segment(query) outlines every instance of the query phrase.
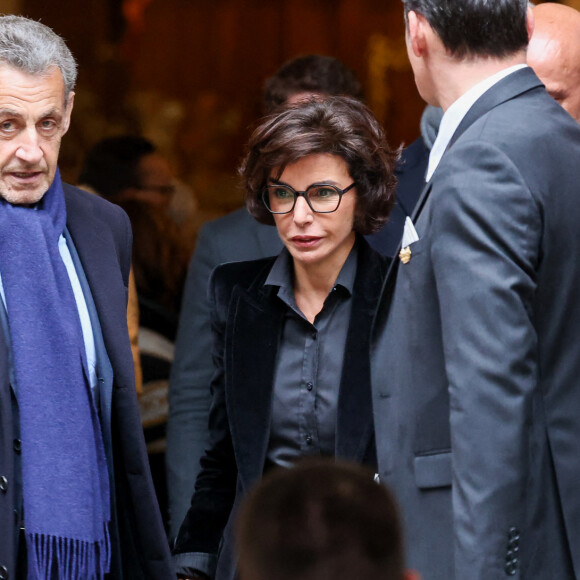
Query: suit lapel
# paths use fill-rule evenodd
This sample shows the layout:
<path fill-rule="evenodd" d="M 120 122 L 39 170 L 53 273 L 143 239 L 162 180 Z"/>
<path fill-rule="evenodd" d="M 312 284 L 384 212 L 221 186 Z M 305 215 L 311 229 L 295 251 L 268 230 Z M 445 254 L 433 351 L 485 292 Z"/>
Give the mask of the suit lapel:
<path fill-rule="evenodd" d="M 225 353 L 226 381 L 226 400 L 234 449 L 240 476 L 245 485 L 249 485 L 263 474 L 270 431 L 271 403 L 277 351 L 282 327 L 283 309 L 276 306 L 269 296 L 269 291 L 260 284 L 249 290 L 245 290 L 240 287 L 234 289 L 228 312 L 228 318 Z"/>
<path fill-rule="evenodd" d="M 348 332 L 346 341 L 337 412 L 336 447 L 337 457 L 358 461 L 363 460 L 372 440 L 373 432 L 371 384 L 370 377 L 369 346 L 370 329 L 387 263 L 372 251 L 364 240 L 359 240 L 359 249 L 357 273 L 353 290 L 353 301 Z"/>
<path fill-rule="evenodd" d="M 126 324 L 126 303 L 122 298 L 127 296 L 127 289 L 124 283 L 119 265 L 121 261 L 111 228 L 111 224 L 101 223 L 91 211 L 89 204 L 81 203 L 76 199 L 75 192 L 64 188 L 67 204 L 67 226 L 76 249 L 89 286 L 98 316 L 106 349 L 114 369 L 116 382 L 130 386 L 133 381 L 131 369 L 126 366 L 128 346 L 123 339 L 127 336 Z"/>
<path fill-rule="evenodd" d="M 15 390 L 15 383 L 13 380 L 13 369 L 11 364 L 11 346 L 8 321 L 6 310 L 2 300 L 0 297 L 0 376 L 2 381 L 5 376 Z"/>

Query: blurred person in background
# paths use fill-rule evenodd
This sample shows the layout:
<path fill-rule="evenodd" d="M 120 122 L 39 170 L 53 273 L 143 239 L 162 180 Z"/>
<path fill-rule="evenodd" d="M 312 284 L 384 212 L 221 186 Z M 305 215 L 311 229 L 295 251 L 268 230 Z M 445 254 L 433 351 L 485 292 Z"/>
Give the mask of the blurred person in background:
<path fill-rule="evenodd" d="M 373 472 L 357 464 L 320 459 L 302 460 L 291 470 L 275 469 L 255 486 L 241 504 L 236 524 L 236 546 L 239 560 L 240 580 L 420 580 L 417 573 L 404 570 L 403 534 L 396 503 L 392 495 L 386 487 L 374 481 Z"/>
<path fill-rule="evenodd" d="M 533 7 L 534 27 L 527 51 L 527 61 L 544 84 L 548 93 L 578 122 L 580 122 L 580 12 L 568 6 L 552 3 L 545 3 Z"/>
<path fill-rule="evenodd" d="M 169 376 L 174 354 L 174 344 L 188 257 L 168 212 L 175 189 L 175 179 L 169 163 L 146 138 L 132 135 L 122 135 L 104 139 L 96 143 L 87 154 L 79 178 L 82 184 L 125 210 L 130 219 L 133 233 L 132 262 L 139 311 L 138 326 L 139 358 L 143 382 L 142 393 L 139 402 L 152 472 L 159 502 L 165 522 L 167 522 L 167 496 L 165 472 L 165 438 L 168 409 L 168 392 Z"/>

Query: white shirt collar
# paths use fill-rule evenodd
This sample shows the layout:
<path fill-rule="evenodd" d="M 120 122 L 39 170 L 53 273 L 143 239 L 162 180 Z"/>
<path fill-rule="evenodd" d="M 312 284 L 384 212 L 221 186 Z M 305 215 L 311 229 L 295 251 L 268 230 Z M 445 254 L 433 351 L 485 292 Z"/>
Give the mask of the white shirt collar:
<path fill-rule="evenodd" d="M 524 64 L 519 64 L 508 68 L 504 69 L 480 82 L 471 88 L 454 102 L 452 104 L 443 115 L 437 137 L 430 152 L 428 168 L 426 176 L 426 181 L 430 180 L 457 128 L 469 110 L 480 97 L 493 86 L 508 75 L 529 65 Z"/>

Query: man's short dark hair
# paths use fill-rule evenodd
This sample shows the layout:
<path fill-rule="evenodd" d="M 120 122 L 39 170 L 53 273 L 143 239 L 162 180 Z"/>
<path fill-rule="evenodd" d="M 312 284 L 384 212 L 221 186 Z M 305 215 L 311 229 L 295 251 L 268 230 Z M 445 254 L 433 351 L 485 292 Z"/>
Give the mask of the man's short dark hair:
<path fill-rule="evenodd" d="M 122 135 L 103 139 L 95 144 L 88 152 L 83 164 L 78 181 L 82 185 L 88 185 L 100 195 L 110 200 L 114 200 L 127 188 L 140 186 L 139 164 L 142 158 L 155 152 L 157 148 L 148 140 L 140 136 Z"/>
<path fill-rule="evenodd" d="M 313 93 L 330 96 L 344 95 L 363 100 L 363 94 L 361 86 L 354 74 L 345 64 L 333 57 L 313 54 L 295 58 L 287 62 L 271 77 L 266 80 L 263 97 L 265 113 L 270 113 L 277 107 L 283 104 L 293 95 L 300 93 Z"/>
<path fill-rule="evenodd" d="M 474 56 L 485 57 L 504 57 L 526 48 L 528 41 L 526 18 L 528 0 L 403 0 L 406 15 L 410 10 L 423 15 L 438 35 L 449 52 L 459 58 Z"/>
<path fill-rule="evenodd" d="M 271 472 L 250 492 L 241 507 L 237 522 L 237 545 L 242 579 L 261 580 L 402 580 L 404 572 L 403 543 L 397 507 L 388 489 L 374 481 L 373 473 L 359 465 L 318 459 L 304 461 L 289 469 L 282 469 Z"/>
<path fill-rule="evenodd" d="M 386 222 L 393 205 L 396 182 L 394 171 L 399 152 L 389 147 L 382 128 L 370 110 L 362 102 L 350 97 L 329 97 L 321 100 L 315 99 L 278 109 L 275 113 L 263 119 L 252 135 L 247 146 L 248 152 L 240 170 L 246 186 L 246 205 L 249 212 L 260 223 L 274 225 L 274 218 L 262 203 L 262 193 L 274 169 L 280 176 L 286 166 L 312 154 L 327 153 L 339 156 L 346 162 L 351 177 L 356 184 L 357 201 L 354 220 L 354 230 L 365 235 L 378 231 Z"/>

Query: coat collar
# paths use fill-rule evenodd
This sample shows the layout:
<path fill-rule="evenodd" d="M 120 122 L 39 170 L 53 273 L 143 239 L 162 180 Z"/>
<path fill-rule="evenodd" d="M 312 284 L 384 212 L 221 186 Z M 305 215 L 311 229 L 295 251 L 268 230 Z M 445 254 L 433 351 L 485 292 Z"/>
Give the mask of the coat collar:
<path fill-rule="evenodd" d="M 269 438 L 272 390 L 278 346 L 282 331 L 284 306 L 276 296 L 276 288 L 263 285 L 273 262 L 269 261 L 247 289 L 235 288 L 230 302 L 226 335 L 226 399 L 231 432 L 240 476 L 245 486 L 262 476 Z M 374 448 L 368 347 L 371 323 L 386 267 L 387 261 L 373 250 L 363 238 L 359 237 L 357 242 L 359 251 L 350 322 L 346 340 L 337 414 L 336 456 L 357 461 L 368 459 L 369 448 Z"/>
<path fill-rule="evenodd" d="M 127 364 L 126 360 L 132 360 L 128 341 L 123 340 L 127 336 L 126 321 L 126 303 L 122 298 L 127 296 L 127 286 L 122 275 L 120 265 L 128 265 L 130 260 L 130 229 L 126 230 L 126 249 L 121 247 L 116 241 L 114 235 L 114 225 L 107 218 L 111 216 L 108 212 L 96 211 L 95 205 L 107 204 L 104 200 L 99 199 L 88 193 L 63 183 L 67 211 L 67 227 L 73 241 L 89 285 L 99 319 L 107 353 L 115 370 L 115 382 L 119 384 L 133 385 L 132 369 Z M 122 249 L 126 251 L 127 255 L 121 255 Z"/>

